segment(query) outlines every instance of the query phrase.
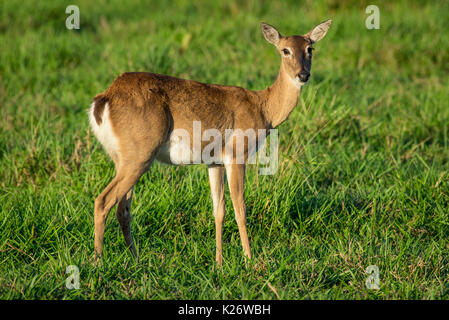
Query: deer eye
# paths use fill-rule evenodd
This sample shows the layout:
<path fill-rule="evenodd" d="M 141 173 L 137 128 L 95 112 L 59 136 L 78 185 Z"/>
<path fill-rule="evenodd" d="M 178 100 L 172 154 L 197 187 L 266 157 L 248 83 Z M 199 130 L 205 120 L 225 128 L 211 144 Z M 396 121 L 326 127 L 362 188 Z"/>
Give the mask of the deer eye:
<path fill-rule="evenodd" d="M 287 49 L 285 47 L 282 51 L 285 56 L 289 55 L 290 53 L 291 52 Z"/>
<path fill-rule="evenodd" d="M 309 56 L 310 58 L 312 56 L 312 52 L 314 49 L 314 48 L 310 46 L 309 45 L 306 49 Z"/>

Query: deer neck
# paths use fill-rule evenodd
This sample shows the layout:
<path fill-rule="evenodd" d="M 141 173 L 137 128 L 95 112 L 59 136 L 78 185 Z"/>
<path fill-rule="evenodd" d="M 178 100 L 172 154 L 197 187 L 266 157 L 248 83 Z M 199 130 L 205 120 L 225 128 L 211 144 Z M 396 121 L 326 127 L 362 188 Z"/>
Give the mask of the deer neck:
<path fill-rule="evenodd" d="M 287 73 L 282 62 L 278 76 L 273 85 L 263 90 L 265 97 L 265 101 L 262 105 L 264 115 L 269 127 L 275 128 L 286 120 L 297 104 L 301 89 Z"/>

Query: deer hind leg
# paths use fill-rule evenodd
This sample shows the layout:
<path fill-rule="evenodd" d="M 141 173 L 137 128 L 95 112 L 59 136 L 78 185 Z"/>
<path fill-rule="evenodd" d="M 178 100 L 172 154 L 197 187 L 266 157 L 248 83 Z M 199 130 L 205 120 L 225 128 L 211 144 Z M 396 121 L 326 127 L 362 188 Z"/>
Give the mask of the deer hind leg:
<path fill-rule="evenodd" d="M 209 178 L 211 193 L 213 204 L 213 212 L 215 220 L 216 234 L 216 260 L 219 265 L 222 265 L 223 260 L 222 255 L 222 245 L 223 223 L 225 215 L 224 188 L 224 166 L 215 166 L 213 167 L 209 167 Z"/>
<path fill-rule="evenodd" d="M 126 196 L 149 166 L 144 163 L 146 162 L 139 162 L 131 163 L 127 162 L 127 164 L 119 167 L 115 177 L 97 198 L 95 201 L 94 220 L 95 226 L 95 252 L 97 256 L 102 256 L 105 225 L 109 212 L 116 203 Z"/>
<path fill-rule="evenodd" d="M 130 232 L 130 221 L 129 208 L 131 200 L 131 190 L 145 171 L 150 167 L 159 148 L 168 138 L 172 119 L 167 107 L 158 95 L 150 95 L 144 104 L 137 107 L 119 94 L 117 95 L 115 104 L 111 104 L 106 94 L 101 94 L 95 97 L 94 102 L 89 112 L 90 123 L 95 134 L 103 146 L 116 164 L 117 173 L 115 177 L 98 197 L 95 201 L 94 219 L 95 227 L 95 252 L 98 256 L 102 255 L 105 226 L 108 215 L 113 206 L 119 203 L 117 215 L 127 244 L 131 250 L 135 251 Z"/>
<path fill-rule="evenodd" d="M 133 187 L 119 202 L 117 206 L 116 216 L 119 222 L 123 235 L 126 244 L 135 258 L 137 259 L 137 254 L 133 240 L 131 232 L 131 215 L 130 210 L 132 201 Z"/>
<path fill-rule="evenodd" d="M 232 200 L 235 213 L 235 217 L 238 227 L 241 239 L 243 250 L 246 257 L 250 259 L 251 257 L 250 247 L 247 233 L 246 224 L 246 207 L 244 197 L 244 188 L 245 164 L 231 164 L 226 166 L 226 170 L 230 192 Z"/>

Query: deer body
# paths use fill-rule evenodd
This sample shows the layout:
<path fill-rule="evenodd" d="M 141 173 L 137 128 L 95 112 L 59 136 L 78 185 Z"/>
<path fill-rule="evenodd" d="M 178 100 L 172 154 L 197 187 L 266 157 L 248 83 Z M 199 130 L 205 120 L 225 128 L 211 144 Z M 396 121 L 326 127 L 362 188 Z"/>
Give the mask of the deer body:
<path fill-rule="evenodd" d="M 192 159 L 193 145 L 178 140 L 175 134 L 177 129 L 183 129 L 192 138 L 195 134 L 194 122 L 201 123 L 201 135 L 205 130 L 212 129 L 224 136 L 228 129 L 253 130 L 274 128 L 285 120 L 297 104 L 302 85 L 306 82 L 310 73 L 310 64 L 303 62 L 308 46 L 322 38 L 330 25 L 330 20 L 317 26 L 306 36 L 283 37 L 271 26 L 262 23 L 262 30 L 265 38 L 279 49 L 290 51 L 283 59 L 278 77 L 273 85 L 265 90 L 253 91 L 233 86 L 208 84 L 152 73 L 126 73 L 119 76 L 106 91 L 96 96 L 89 112 L 90 123 L 94 133 L 114 162 L 117 172 L 115 177 L 97 198 L 95 202 L 95 251 L 98 256 L 102 254 L 105 223 L 108 215 L 114 205 L 118 203 L 116 213 L 127 245 L 135 256 L 137 255 L 130 231 L 130 208 L 133 188 L 141 176 L 155 160 L 170 164 L 179 164 Z M 216 261 L 222 264 L 222 226 L 225 213 L 224 196 L 224 175 L 226 171 L 231 196 L 245 257 L 252 258 L 246 228 L 246 211 L 244 199 L 244 180 L 245 164 L 232 161 L 236 157 L 234 153 L 229 153 L 222 143 L 222 158 L 218 161 L 208 165 L 210 186 L 216 227 Z M 251 149 L 245 143 L 244 152 L 244 160 L 248 158 Z M 199 147 L 202 151 L 209 142 L 201 141 Z M 307 79 L 301 78 L 300 72 L 307 75 Z"/>

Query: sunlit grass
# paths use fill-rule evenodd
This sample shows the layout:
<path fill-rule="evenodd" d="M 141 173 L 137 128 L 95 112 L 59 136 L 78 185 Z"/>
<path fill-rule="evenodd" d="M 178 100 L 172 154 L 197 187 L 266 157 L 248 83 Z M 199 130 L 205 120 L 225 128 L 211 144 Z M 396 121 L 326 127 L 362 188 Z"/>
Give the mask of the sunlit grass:
<path fill-rule="evenodd" d="M 364 1 L 222 1 L 201 1 L 195 4 L 182 0 L 174 2 L 116 1 L 24 2 L 3 0 L 0 7 L 0 298 L 7 299 L 277 299 L 270 282 L 282 299 L 447 299 L 449 242 L 448 188 L 449 68 L 448 4 L 436 2 L 390 1 L 380 5 L 381 30 L 366 30 Z M 304 89 L 297 108 L 279 129 L 280 147 L 279 169 L 274 176 L 262 176 L 250 165 L 245 190 L 248 212 L 248 229 L 254 258 L 246 269 L 231 203 L 227 193 L 227 217 L 224 230 L 224 267 L 215 266 L 215 235 L 207 174 L 204 166 L 174 167 L 156 164 L 137 184 L 132 207 L 133 221 L 132 229 L 141 259 L 137 264 L 126 249 L 113 210 L 108 221 L 105 238 L 105 256 L 102 266 L 93 265 L 93 201 L 114 175 L 114 167 L 89 130 L 86 111 L 94 95 L 104 90 L 122 71 L 145 71 L 163 73 L 206 82 L 237 85 L 252 89 L 262 89 L 274 81 L 280 63 L 274 48 L 261 37 L 259 22 L 274 24 L 283 34 L 306 33 L 313 26 L 331 17 L 334 21 L 328 34 L 316 47 L 311 82 Z M 65 29 L 65 6 L 77 3 L 81 12 L 81 30 L 73 31 Z M 81 289 L 68 291 L 65 286 L 67 265 L 79 266 Z M 376 264 L 380 271 L 380 291 L 367 290 L 365 269 Z"/>

